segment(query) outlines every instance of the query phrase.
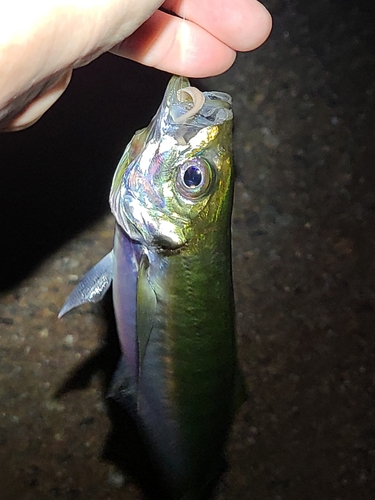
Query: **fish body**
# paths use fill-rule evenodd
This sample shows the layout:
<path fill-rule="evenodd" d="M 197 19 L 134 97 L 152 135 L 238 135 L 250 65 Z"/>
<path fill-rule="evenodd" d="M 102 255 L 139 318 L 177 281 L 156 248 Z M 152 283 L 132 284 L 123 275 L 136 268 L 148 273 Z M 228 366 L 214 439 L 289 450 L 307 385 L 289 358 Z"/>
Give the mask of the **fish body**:
<path fill-rule="evenodd" d="M 231 267 L 231 242 L 230 225 L 233 185 L 232 160 L 232 113 L 230 95 L 218 92 L 201 92 L 189 86 L 188 79 L 173 76 L 168 86 L 160 108 L 148 127 L 136 133 L 124 153 L 115 174 L 110 195 L 110 203 L 116 222 L 113 250 L 90 271 L 69 297 L 59 316 L 83 302 L 100 300 L 112 282 L 115 315 L 122 353 L 122 358 L 109 394 L 120 402 L 135 420 L 166 491 L 166 498 L 192 500 L 202 499 L 208 487 L 221 473 L 223 451 L 235 410 L 235 384 L 237 376 L 236 348 L 234 334 L 234 306 Z"/>

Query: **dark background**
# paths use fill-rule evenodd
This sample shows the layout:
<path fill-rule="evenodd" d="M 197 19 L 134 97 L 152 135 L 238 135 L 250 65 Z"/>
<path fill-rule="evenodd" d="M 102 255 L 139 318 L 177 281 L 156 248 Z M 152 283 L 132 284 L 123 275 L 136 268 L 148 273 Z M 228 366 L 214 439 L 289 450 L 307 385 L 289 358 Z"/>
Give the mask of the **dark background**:
<path fill-rule="evenodd" d="M 269 500 L 373 499 L 375 488 L 375 271 L 374 240 L 375 189 L 375 99 L 374 7 L 372 2 L 328 0 L 266 1 L 274 17 L 274 29 L 269 41 L 256 52 L 240 55 L 232 69 L 220 77 L 194 82 L 203 88 L 227 91 L 234 97 L 235 125 L 236 195 L 233 219 L 233 257 L 240 361 L 251 397 L 238 416 L 228 448 L 229 469 L 218 490 L 217 499 Z M 107 327 L 102 308 L 86 306 L 59 322 L 55 316 L 76 280 L 111 247 L 112 225 L 107 202 L 110 183 L 118 159 L 135 130 L 147 124 L 159 104 L 169 76 L 108 55 L 76 72 L 66 93 L 38 124 L 26 131 L 0 136 L 0 285 L 2 293 L 0 307 L 0 494 L 6 499 L 141 499 L 137 486 L 124 484 L 124 479 L 102 456 L 110 425 L 105 410 L 101 377 L 95 374 L 102 366 L 99 353 Z M 54 395 L 83 369 L 86 379 L 81 390 L 68 390 L 60 399 Z"/>

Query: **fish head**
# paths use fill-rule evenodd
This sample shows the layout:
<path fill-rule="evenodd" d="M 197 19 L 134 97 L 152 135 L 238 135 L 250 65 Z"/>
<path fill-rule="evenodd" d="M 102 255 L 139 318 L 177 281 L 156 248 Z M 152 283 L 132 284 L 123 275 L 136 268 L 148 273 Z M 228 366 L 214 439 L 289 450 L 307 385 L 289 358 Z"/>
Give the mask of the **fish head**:
<path fill-rule="evenodd" d="M 110 195 L 111 209 L 118 223 L 130 238 L 142 244 L 162 250 L 175 250 L 202 236 L 211 222 L 215 222 L 224 206 L 230 206 L 232 186 L 232 115 L 231 96 L 221 92 L 202 92 L 191 86 L 186 78 L 173 76 L 170 81 L 159 109 L 147 127 L 137 132 L 127 147 L 115 173 Z"/>

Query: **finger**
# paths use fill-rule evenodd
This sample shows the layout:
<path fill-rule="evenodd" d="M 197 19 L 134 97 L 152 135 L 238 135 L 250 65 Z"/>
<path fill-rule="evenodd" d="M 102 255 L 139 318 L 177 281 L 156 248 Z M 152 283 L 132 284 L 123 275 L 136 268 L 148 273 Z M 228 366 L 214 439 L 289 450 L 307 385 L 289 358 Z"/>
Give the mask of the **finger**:
<path fill-rule="evenodd" d="M 18 131 L 26 128 L 32 125 L 41 118 L 44 113 L 53 105 L 66 89 L 70 81 L 72 73 L 71 69 L 65 71 L 57 80 L 54 79 L 53 83 L 44 88 L 31 102 L 26 104 L 23 108 L 23 111 L 19 112 L 16 117 L 7 122 L 6 126 L 0 126 L 1 131 Z"/>
<path fill-rule="evenodd" d="M 172 73 L 180 74 L 190 77 L 199 77 L 212 76 L 223 72 L 231 66 L 235 59 L 235 51 L 203 29 L 199 26 L 189 21 L 183 21 L 179 18 L 157 10 L 144 24 L 129 37 L 113 48 L 111 52 L 144 64 Z"/>
<path fill-rule="evenodd" d="M 179 16 L 199 25 L 233 49 L 239 51 L 246 51 L 255 49 L 263 43 L 269 35 L 272 25 L 272 19 L 268 11 L 262 4 L 255 0 L 215 0 L 214 2 L 209 0 L 166 0 L 163 5 L 164 8 L 173 12 Z"/>
<path fill-rule="evenodd" d="M 37 0 L 32 1 L 14 0 L 7 2 L 0 2 L 0 120 L 2 110 L 17 96 L 26 94 L 36 82 L 40 82 L 66 68 L 85 64 L 89 60 L 108 50 L 138 28 L 161 4 L 162 0 Z"/>

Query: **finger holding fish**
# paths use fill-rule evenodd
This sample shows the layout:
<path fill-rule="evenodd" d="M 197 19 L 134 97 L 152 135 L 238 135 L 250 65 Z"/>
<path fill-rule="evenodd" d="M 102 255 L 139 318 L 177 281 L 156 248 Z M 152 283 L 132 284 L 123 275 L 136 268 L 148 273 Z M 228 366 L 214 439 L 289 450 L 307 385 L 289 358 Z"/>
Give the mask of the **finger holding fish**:
<path fill-rule="evenodd" d="M 164 8 L 174 13 L 183 19 L 186 19 L 208 32 L 223 43 L 234 50 L 239 51 L 245 51 L 252 50 L 262 44 L 267 38 L 270 32 L 272 24 L 272 19 L 268 11 L 261 3 L 256 0 L 233 0 L 229 2 L 225 0 L 216 0 L 214 4 L 206 0 L 166 0 L 163 5 Z"/>
<path fill-rule="evenodd" d="M 233 63 L 236 56 L 236 51 L 246 51 L 255 49 L 267 39 L 271 30 L 272 22 L 270 15 L 263 5 L 255 0 L 234 0 L 230 3 L 226 0 L 221 0 L 214 3 L 208 0 L 203 1 L 195 0 L 167 0 L 162 6 L 172 13 L 158 10 L 129 37 L 112 49 L 113 53 L 162 70 L 191 77 L 205 77 L 219 74 L 227 70 Z"/>
<path fill-rule="evenodd" d="M 0 130 L 13 131 L 28 127 L 38 120 L 63 92 L 68 84 L 72 69 L 83 66 L 112 48 L 112 52 L 149 66 L 190 77 L 202 77 L 211 76 L 224 72 L 233 64 L 237 50 L 253 50 L 267 38 L 271 27 L 271 19 L 264 7 L 255 0 L 168 0 L 164 4 L 159 0 L 97 0 L 89 2 L 85 0 L 74 0 L 67 2 L 62 0 L 38 1 L 31 3 L 24 0 L 17 0 L 9 6 L 7 2 L 0 6 L 1 49 L 0 54 Z M 56 83 L 56 77 L 60 75 L 65 76 Z M 186 17 L 186 22 L 175 16 Z M 156 10 L 161 5 L 164 10 Z"/>

